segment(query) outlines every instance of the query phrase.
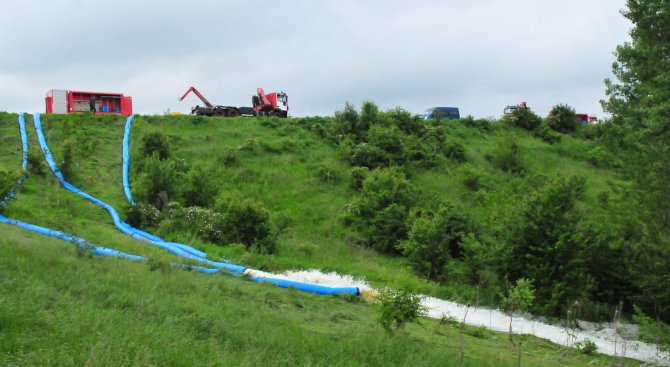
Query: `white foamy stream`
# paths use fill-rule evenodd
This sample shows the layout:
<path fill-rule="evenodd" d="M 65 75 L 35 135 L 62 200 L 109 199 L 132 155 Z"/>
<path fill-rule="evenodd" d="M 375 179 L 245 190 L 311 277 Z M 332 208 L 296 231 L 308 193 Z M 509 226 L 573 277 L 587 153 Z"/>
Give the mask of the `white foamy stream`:
<path fill-rule="evenodd" d="M 657 345 L 638 341 L 625 340 L 612 325 L 592 330 L 568 329 L 519 316 L 515 316 L 512 320 L 512 331 L 516 334 L 530 334 L 550 341 L 556 344 L 573 346 L 575 341 L 581 341 L 588 338 L 597 345 L 599 353 L 614 356 L 620 356 L 623 351 L 625 357 L 665 366 L 670 366 L 670 353 L 659 351 Z M 483 326 L 491 330 L 501 332 L 508 332 L 510 320 L 509 316 L 497 310 L 479 307 L 469 307 L 453 302 L 430 297 L 423 297 L 422 303 L 427 309 L 426 316 L 432 318 L 453 317 L 462 322 L 467 310 L 466 324 L 476 326 Z M 307 283 L 336 287 L 357 287 L 361 290 L 372 291 L 373 289 L 364 280 L 347 275 L 341 275 L 334 272 L 328 273 L 323 273 L 315 269 L 299 271 L 291 271 L 280 274 L 274 274 L 259 272 L 253 275 L 265 276 Z"/>

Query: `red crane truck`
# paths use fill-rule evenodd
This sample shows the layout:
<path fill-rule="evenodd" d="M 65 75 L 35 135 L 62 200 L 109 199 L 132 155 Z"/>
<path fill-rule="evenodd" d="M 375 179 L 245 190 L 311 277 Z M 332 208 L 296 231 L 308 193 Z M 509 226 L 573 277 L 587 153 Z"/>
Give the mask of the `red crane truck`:
<path fill-rule="evenodd" d="M 289 106 L 287 94 L 283 92 L 276 92 L 265 94 L 263 88 L 257 88 L 257 94 L 252 97 L 252 107 L 238 107 L 232 106 L 214 105 L 207 100 L 195 87 L 190 87 L 178 100 L 183 101 L 189 93 L 193 92 L 206 106 L 201 106 L 197 105 L 191 109 L 191 114 L 210 116 L 235 117 L 240 116 L 274 116 L 284 118 L 288 117 Z"/>

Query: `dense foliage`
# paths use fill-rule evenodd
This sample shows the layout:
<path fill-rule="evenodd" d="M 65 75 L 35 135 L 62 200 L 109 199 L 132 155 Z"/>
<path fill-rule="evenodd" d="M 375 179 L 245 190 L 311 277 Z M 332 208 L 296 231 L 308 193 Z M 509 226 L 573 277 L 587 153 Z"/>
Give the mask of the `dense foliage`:
<path fill-rule="evenodd" d="M 634 25 L 630 32 L 631 41 L 619 46 L 615 53 L 617 60 L 613 65 L 613 72 L 618 81 L 606 80 L 608 100 L 603 101 L 603 108 L 613 116 L 603 134 L 602 142 L 621 163 L 621 171 L 634 182 L 634 189 L 630 192 L 637 202 L 636 213 L 643 219 L 645 236 L 638 244 L 638 259 L 631 270 L 633 274 L 645 274 L 634 277 L 635 285 L 641 291 L 637 300 L 644 310 L 659 319 L 670 320 L 670 275 L 667 271 L 670 267 L 670 197 L 667 193 L 670 180 L 670 14 L 670 3 L 666 0 L 627 0 L 627 10 L 622 13 Z"/>

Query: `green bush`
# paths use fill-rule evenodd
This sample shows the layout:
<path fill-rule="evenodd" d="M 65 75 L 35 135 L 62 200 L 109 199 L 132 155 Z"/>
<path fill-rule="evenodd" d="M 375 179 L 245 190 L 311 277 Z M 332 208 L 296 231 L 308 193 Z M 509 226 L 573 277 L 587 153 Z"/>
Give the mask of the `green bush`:
<path fill-rule="evenodd" d="M 20 176 L 17 173 L 4 170 L 0 166 L 0 202 L 2 202 L 6 197 L 14 188 Z"/>
<path fill-rule="evenodd" d="M 521 148 L 517 139 L 513 134 L 505 134 L 498 137 L 495 142 L 494 148 L 489 158 L 494 165 L 501 170 L 510 173 L 519 175 L 524 173 L 524 169 L 522 159 L 522 155 Z"/>
<path fill-rule="evenodd" d="M 260 253 L 275 253 L 277 248 L 268 210 L 260 204 L 249 199 L 240 199 L 226 196 L 217 198 L 215 206 L 216 211 L 222 214 L 221 230 L 226 239 L 231 243 L 240 243 L 244 245 L 247 250 L 253 249 Z"/>
<path fill-rule="evenodd" d="M 547 120 L 548 125 L 554 130 L 563 133 L 567 133 L 574 132 L 577 128 L 580 123 L 577 118 L 575 114 L 575 110 L 571 107 L 567 105 L 563 104 L 559 104 L 553 107 Z"/>
<path fill-rule="evenodd" d="M 335 139 L 337 141 L 341 141 L 347 137 L 352 137 L 355 141 L 359 141 L 361 137 L 366 133 L 359 128 L 358 123 L 359 114 L 355 107 L 348 102 L 346 102 L 343 110 L 336 111 L 333 121 L 331 134 Z"/>
<path fill-rule="evenodd" d="M 143 144 L 142 149 L 142 153 L 144 157 L 151 156 L 157 154 L 158 158 L 162 160 L 169 158 L 170 154 L 169 146 L 167 138 L 163 134 L 159 132 L 150 133 L 142 137 Z"/>
<path fill-rule="evenodd" d="M 483 180 L 484 172 L 480 167 L 469 164 L 467 164 L 462 166 L 460 170 L 463 176 L 463 183 L 468 190 L 472 191 L 476 191 L 483 187 Z"/>
<path fill-rule="evenodd" d="M 648 316 L 636 305 L 634 305 L 633 321 L 638 325 L 638 335 L 641 341 L 658 344 L 661 350 L 670 351 L 670 326 L 659 320 L 655 320 Z"/>
<path fill-rule="evenodd" d="M 385 127 L 374 126 L 368 130 L 367 143 L 378 148 L 383 152 L 385 162 L 384 166 L 403 166 L 407 161 L 407 153 L 404 142 L 404 134 L 398 128 L 394 127 L 387 128 Z"/>
<path fill-rule="evenodd" d="M 532 112 L 530 108 L 519 108 L 514 111 L 512 115 L 506 117 L 506 119 L 513 125 L 530 131 L 536 129 L 541 124 L 542 120 L 538 115 Z"/>
<path fill-rule="evenodd" d="M 418 217 L 413 220 L 408 236 L 408 240 L 399 245 L 402 251 L 417 274 L 432 280 L 444 282 L 448 272 L 447 265 L 453 259 L 463 259 L 463 253 L 462 242 L 470 230 L 469 220 L 462 215 L 462 211 L 449 204 L 443 204 L 435 211 L 423 211 Z"/>
<path fill-rule="evenodd" d="M 192 206 L 211 207 L 215 198 L 219 192 L 219 188 L 214 178 L 210 171 L 201 167 L 194 167 L 186 174 L 184 180 L 185 183 L 182 194 L 185 206 Z"/>
<path fill-rule="evenodd" d="M 421 297 L 406 291 L 397 291 L 389 289 L 384 289 L 376 296 L 377 302 L 377 311 L 378 321 L 385 331 L 391 334 L 399 330 L 404 327 L 407 322 L 415 322 L 426 310 L 421 304 Z"/>
<path fill-rule="evenodd" d="M 348 158 L 349 163 L 353 166 L 359 166 L 366 167 L 372 170 L 377 168 L 390 166 L 391 161 L 389 156 L 380 148 L 365 142 L 364 142 L 351 147 L 345 144 L 345 151 L 344 153 Z"/>
<path fill-rule="evenodd" d="M 317 165 L 315 171 L 315 175 L 317 179 L 321 182 L 329 184 L 335 184 L 339 183 L 341 179 L 340 172 L 335 168 L 329 166 L 323 165 Z"/>
<path fill-rule="evenodd" d="M 139 202 L 135 205 L 130 205 L 126 206 L 125 211 L 124 221 L 134 227 L 139 228 L 149 228 L 158 225 L 160 221 L 160 212 L 153 205 L 142 202 Z"/>
<path fill-rule="evenodd" d="M 369 168 L 357 166 L 352 168 L 350 172 L 351 182 L 351 188 L 355 191 L 360 191 L 363 185 L 364 180 L 366 179 L 370 171 Z"/>
<path fill-rule="evenodd" d="M 465 152 L 465 148 L 459 143 L 451 139 L 447 139 L 442 146 L 441 150 L 445 157 L 457 162 L 465 162 L 466 160 Z"/>
<path fill-rule="evenodd" d="M 585 338 L 584 340 L 578 341 L 574 343 L 574 346 L 584 354 L 589 355 L 595 354 L 596 353 L 598 348 L 595 342 L 588 338 Z"/>
<path fill-rule="evenodd" d="M 543 122 L 534 132 L 534 135 L 538 137 L 548 144 L 553 144 L 561 142 L 561 135 L 555 131 L 550 127 L 548 123 Z"/>
<path fill-rule="evenodd" d="M 406 237 L 406 218 L 410 208 L 415 205 L 417 195 L 414 188 L 409 182 L 402 171 L 396 168 L 385 168 L 371 171 L 363 183 L 360 196 L 352 203 L 347 206 L 347 212 L 344 217 L 345 225 L 351 226 L 356 232 L 361 243 L 366 246 L 385 252 L 398 253 L 397 244 Z"/>
<path fill-rule="evenodd" d="M 600 146 L 596 146 L 587 152 L 587 161 L 596 167 L 602 168 L 617 167 L 618 165 L 615 156 L 608 150 Z"/>
<path fill-rule="evenodd" d="M 65 180 L 70 180 L 74 177 L 75 165 L 74 148 L 76 144 L 74 140 L 68 139 L 63 143 L 61 156 L 62 160 L 58 164 L 58 168 L 62 175 Z"/>
<path fill-rule="evenodd" d="M 45 172 L 45 168 L 44 161 L 41 155 L 29 151 L 27 158 L 27 168 L 29 173 L 35 175 L 39 176 L 43 176 Z"/>
<path fill-rule="evenodd" d="M 139 200 L 154 204 L 160 211 L 170 201 L 176 200 L 181 197 L 182 188 L 180 183 L 188 172 L 188 166 L 183 160 L 161 160 L 158 153 L 154 153 L 143 161 L 143 166 L 138 177 L 137 192 L 137 196 Z"/>

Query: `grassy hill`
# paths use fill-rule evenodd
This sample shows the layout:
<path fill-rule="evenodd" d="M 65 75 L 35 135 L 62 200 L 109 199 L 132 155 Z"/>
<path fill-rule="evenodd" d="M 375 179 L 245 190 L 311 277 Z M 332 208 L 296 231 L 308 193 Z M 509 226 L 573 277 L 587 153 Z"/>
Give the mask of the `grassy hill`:
<path fill-rule="evenodd" d="M 97 244 L 152 258 L 148 264 L 94 257 L 62 242 L 3 225 L 0 248 L 0 365 L 450 365 L 463 358 L 463 365 L 482 366 L 518 365 L 518 348 L 509 346 L 506 336 L 472 328 L 459 334 L 459 326 L 425 318 L 395 335 L 387 335 L 376 322 L 374 308 L 356 298 L 319 296 L 272 287 L 225 275 L 210 276 L 166 266 L 175 259 L 171 255 L 118 233 L 104 210 L 61 188 L 45 166 L 38 166 L 40 155 L 31 116 L 27 116 L 31 159 L 30 176 L 1 213 L 8 217 L 71 233 Z M 243 245 L 217 245 L 166 220 L 145 228 L 170 240 L 186 242 L 209 254 L 265 271 L 313 268 L 364 277 L 372 286 L 388 286 L 473 303 L 495 302 L 495 291 L 466 281 L 434 282 L 418 276 L 403 256 L 381 254 L 357 242 L 355 230 L 343 224 L 347 206 L 359 197 L 343 145 L 322 134 L 334 122 L 328 118 L 287 119 L 207 118 L 187 116 L 140 116 L 135 118 L 131 140 L 131 184 L 134 196 L 142 198 L 149 157 L 144 157 L 145 137 L 157 132 L 167 139 L 171 163 L 178 166 L 179 182 L 202 181 L 208 183 L 206 207 L 214 207 L 221 198 L 238 198 L 255 202 L 268 212 L 278 250 L 273 255 L 247 251 Z M 516 204 L 545 178 L 578 175 L 586 178 L 584 197 L 578 204 L 595 216 L 602 212 L 599 199 L 613 185 L 621 185 L 613 171 L 593 165 L 592 142 L 577 135 L 563 135 L 560 142 L 551 145 L 529 132 L 501 124 L 484 126 L 481 121 L 441 122 L 449 138 L 464 148 L 464 158 L 437 157 L 428 167 L 414 160 L 402 168 L 423 202 L 447 199 L 456 202 L 487 238 L 494 238 L 505 224 L 504 219 L 517 213 Z M 127 207 L 121 186 L 121 150 L 125 117 L 43 115 L 42 120 L 49 145 L 57 161 L 65 161 L 70 182 L 122 211 Z M 533 337 L 521 337 L 523 366 L 610 365 L 611 357 L 581 355 Z M 20 141 L 15 114 L 0 114 L 0 170 L 17 171 L 20 167 Z M 522 152 L 523 175 L 502 171 L 496 162 L 501 142 L 511 138 Z M 183 187 L 169 201 L 184 195 Z"/>

